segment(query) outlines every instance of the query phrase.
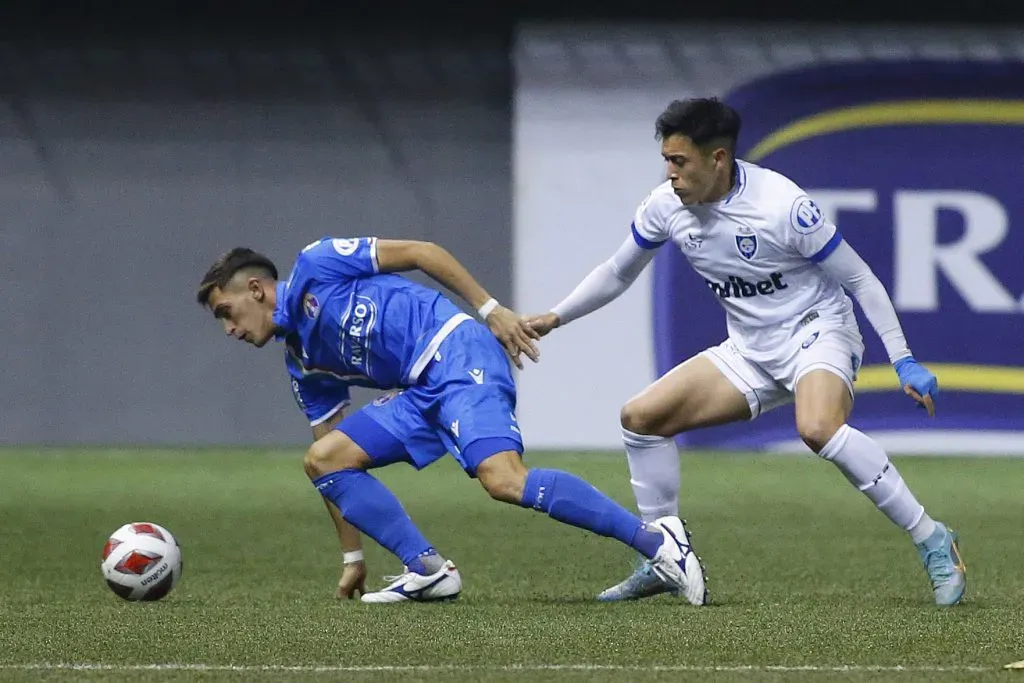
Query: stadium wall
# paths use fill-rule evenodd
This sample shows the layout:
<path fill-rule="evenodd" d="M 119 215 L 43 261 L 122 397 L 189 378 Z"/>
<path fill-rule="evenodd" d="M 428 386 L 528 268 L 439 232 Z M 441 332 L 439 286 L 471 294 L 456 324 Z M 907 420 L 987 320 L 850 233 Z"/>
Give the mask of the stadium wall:
<path fill-rule="evenodd" d="M 394 44 L 368 34 L 339 41 L 306 39 L 293 43 L 271 36 L 256 40 L 170 36 L 160 40 L 75 38 L 50 41 L 0 42 L 0 268 L 5 282 L 0 314 L 5 323 L 0 401 L 0 443 L 294 445 L 309 443 L 309 429 L 292 398 L 280 351 L 228 342 L 218 324 L 194 303 L 195 286 L 213 259 L 228 248 L 244 244 L 268 253 L 286 274 L 301 246 L 325 234 L 368 235 L 437 240 L 474 268 L 502 301 L 511 296 L 509 63 L 507 47 L 490 39 Z"/>
<path fill-rule="evenodd" d="M 1024 453 L 1024 369 L 1019 346 L 1024 275 L 1019 265 L 1024 233 L 1013 225 L 1024 217 L 1024 201 L 1015 187 L 1024 139 L 1024 46 L 1019 29 L 800 26 L 583 26 L 523 25 L 515 42 L 514 173 L 515 301 L 521 310 L 546 311 L 625 239 L 635 207 L 662 178 L 662 167 L 652 122 L 671 99 L 716 94 L 733 104 L 745 118 L 740 155 L 786 173 L 811 192 L 891 291 L 915 354 L 936 369 L 942 389 L 936 419 L 926 422 L 900 393 L 879 341 L 861 315 L 867 350 L 859 380 L 855 424 L 873 433 L 893 452 Z M 645 275 L 619 301 L 553 334 L 544 344 L 544 366 L 520 376 L 520 421 L 533 446 L 561 448 L 619 448 L 618 411 L 624 401 L 674 363 L 725 337 L 723 314 L 705 287 L 671 248 L 665 248 Z M 710 448 L 775 448 L 807 452 L 793 437 L 791 408 L 782 408 L 752 423 L 712 429 L 683 438 L 690 445 Z"/>

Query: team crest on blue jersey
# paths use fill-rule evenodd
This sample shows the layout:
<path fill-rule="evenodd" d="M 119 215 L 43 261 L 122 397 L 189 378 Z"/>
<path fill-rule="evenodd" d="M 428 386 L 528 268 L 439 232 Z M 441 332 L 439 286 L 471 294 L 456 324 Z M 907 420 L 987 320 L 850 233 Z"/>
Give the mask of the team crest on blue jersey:
<path fill-rule="evenodd" d="M 303 309 L 306 315 L 311 319 L 315 319 L 319 313 L 320 309 L 320 304 L 316 296 L 312 293 L 308 293 L 304 296 L 303 303 Z"/>
<path fill-rule="evenodd" d="M 735 236 L 736 246 L 741 256 L 748 260 L 752 259 L 756 254 L 758 246 L 756 235 L 752 234 L 740 234 Z"/>

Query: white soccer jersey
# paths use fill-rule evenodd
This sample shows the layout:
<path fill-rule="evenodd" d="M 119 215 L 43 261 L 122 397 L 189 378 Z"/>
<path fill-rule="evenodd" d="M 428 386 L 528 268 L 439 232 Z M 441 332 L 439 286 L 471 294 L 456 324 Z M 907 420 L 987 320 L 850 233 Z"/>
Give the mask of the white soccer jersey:
<path fill-rule="evenodd" d="M 675 194 L 669 181 L 657 186 L 638 208 L 632 227 L 634 239 L 643 248 L 652 249 L 672 240 L 725 308 L 729 337 L 745 352 L 758 356 L 776 351 L 782 340 L 791 337 L 794 327 L 811 312 L 856 326 L 851 302 L 839 282 L 825 274 L 818 264 L 838 246 L 842 239 L 835 226 L 799 186 L 781 174 L 747 162 L 737 161 L 737 177 L 733 190 L 719 202 L 685 206 Z"/>

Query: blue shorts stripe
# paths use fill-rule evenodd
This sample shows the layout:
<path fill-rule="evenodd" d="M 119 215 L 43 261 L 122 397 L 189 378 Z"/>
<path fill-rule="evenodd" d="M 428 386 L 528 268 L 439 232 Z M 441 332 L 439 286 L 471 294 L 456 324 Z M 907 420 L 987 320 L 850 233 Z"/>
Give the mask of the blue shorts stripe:
<path fill-rule="evenodd" d="M 466 471 L 474 477 L 480 464 L 493 455 L 509 451 L 515 452 L 521 455 L 524 449 L 521 442 L 509 437 L 490 437 L 476 440 L 466 446 L 461 455 Z"/>

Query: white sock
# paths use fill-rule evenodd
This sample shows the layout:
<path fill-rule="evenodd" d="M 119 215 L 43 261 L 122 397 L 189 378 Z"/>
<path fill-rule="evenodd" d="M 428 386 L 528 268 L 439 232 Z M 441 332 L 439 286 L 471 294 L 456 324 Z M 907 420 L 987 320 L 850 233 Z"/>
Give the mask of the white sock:
<path fill-rule="evenodd" d="M 637 503 L 637 508 L 644 522 L 649 522 L 665 516 L 679 516 L 678 501 L 680 486 L 680 473 L 678 449 L 673 441 L 666 437 L 642 435 L 623 429 L 622 436 L 626 449 L 631 481 Z"/>
<path fill-rule="evenodd" d="M 926 513 L 924 513 L 918 523 L 913 526 L 908 530 L 914 543 L 917 544 L 921 543 L 930 537 L 935 531 L 937 527 L 936 522 Z"/>
<path fill-rule="evenodd" d="M 821 451 L 819 455 L 835 464 L 848 480 L 870 499 L 892 522 L 911 533 L 912 539 L 915 543 L 921 542 L 935 530 L 935 522 L 925 512 L 923 507 L 907 487 L 902 477 L 879 444 L 863 433 L 844 424 L 833 436 Z"/>

